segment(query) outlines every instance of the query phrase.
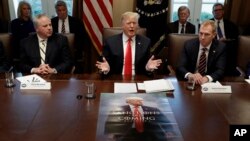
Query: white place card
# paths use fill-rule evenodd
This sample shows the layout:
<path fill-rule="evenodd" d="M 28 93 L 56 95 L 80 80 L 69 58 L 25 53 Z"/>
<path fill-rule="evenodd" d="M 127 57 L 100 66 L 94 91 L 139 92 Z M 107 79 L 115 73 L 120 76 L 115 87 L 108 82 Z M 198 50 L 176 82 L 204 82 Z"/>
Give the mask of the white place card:
<path fill-rule="evenodd" d="M 50 90 L 51 88 L 51 83 L 49 82 L 38 82 L 40 83 L 36 82 L 38 83 L 21 83 L 20 85 L 20 89 L 23 90 Z"/>
<path fill-rule="evenodd" d="M 232 93 L 231 86 L 202 86 L 202 90 L 201 88 L 202 93 Z"/>

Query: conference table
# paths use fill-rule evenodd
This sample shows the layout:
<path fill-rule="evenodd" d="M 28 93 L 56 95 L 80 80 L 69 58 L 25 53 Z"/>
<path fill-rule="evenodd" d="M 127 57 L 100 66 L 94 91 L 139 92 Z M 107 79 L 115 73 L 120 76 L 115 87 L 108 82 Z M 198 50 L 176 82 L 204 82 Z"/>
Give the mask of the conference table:
<path fill-rule="evenodd" d="M 178 81 L 175 76 L 154 75 L 153 77 L 143 76 L 136 76 L 132 79 L 128 80 L 119 75 L 103 77 L 96 73 L 92 74 L 59 74 L 42 76 L 46 81 L 51 82 L 52 90 L 20 90 L 20 82 L 15 80 L 16 85 L 13 89 L 4 87 L 4 75 L 0 73 L 0 141 L 87 141 L 103 140 L 96 137 L 97 126 L 100 98 L 101 93 L 114 93 L 114 82 L 141 82 L 154 79 L 163 78 L 169 79 L 173 83 L 175 90 L 172 92 L 165 92 L 169 102 L 175 117 L 184 140 L 187 141 L 225 141 L 229 140 L 229 126 L 232 124 L 250 124 L 250 85 L 244 81 L 242 77 L 235 77 L 224 79 L 221 83 L 232 87 L 232 94 L 202 94 L 200 86 L 197 86 L 194 91 L 186 90 L 186 81 Z M 89 81 L 94 82 L 96 86 L 96 99 L 85 99 L 83 94 L 87 91 L 83 83 Z M 141 93 L 145 93 L 145 91 L 138 91 Z"/>

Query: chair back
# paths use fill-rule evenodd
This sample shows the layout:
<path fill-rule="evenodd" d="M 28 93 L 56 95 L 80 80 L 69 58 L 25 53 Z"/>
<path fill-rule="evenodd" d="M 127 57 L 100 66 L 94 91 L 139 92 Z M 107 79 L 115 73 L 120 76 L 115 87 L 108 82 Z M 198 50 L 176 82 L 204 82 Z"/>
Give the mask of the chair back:
<path fill-rule="evenodd" d="M 63 33 L 65 34 L 61 34 L 67 37 L 69 46 L 71 53 L 73 56 L 74 58 L 75 56 L 75 50 L 76 52 L 75 45 L 75 40 L 74 42 L 75 38 L 73 37 L 75 37 L 74 33 Z"/>
<path fill-rule="evenodd" d="M 6 57 L 10 59 L 12 59 L 13 55 L 12 53 L 11 40 L 11 34 L 9 33 L 1 33 L 0 36 L 0 40 L 3 44 L 4 49 Z"/>
<path fill-rule="evenodd" d="M 170 34 L 169 34 L 167 38 L 168 38 L 168 49 L 167 54 L 168 64 L 174 69 L 172 70 L 176 70 L 176 66 L 178 62 L 181 52 L 184 46 L 184 43 L 188 40 L 196 38 L 198 38 L 198 35 L 196 34 L 182 34 L 172 33 Z"/>
<path fill-rule="evenodd" d="M 239 36 L 238 45 L 237 63 L 237 67 L 239 67 L 243 70 L 242 71 L 246 72 L 247 63 L 250 61 L 250 36 L 241 36 L 243 35 Z"/>
<path fill-rule="evenodd" d="M 108 37 L 118 34 L 122 33 L 123 29 L 122 31 L 122 27 L 111 27 L 109 28 L 104 28 L 103 31 L 103 41 L 105 41 Z M 146 28 L 140 28 L 137 30 L 137 34 L 141 35 L 146 36 Z"/>
<path fill-rule="evenodd" d="M 65 34 L 61 34 L 67 37 L 70 51 L 73 58 L 74 61 L 76 56 L 75 53 L 76 55 L 75 41 L 75 34 L 73 33 L 63 33 Z M 71 70 L 72 75 L 73 74 L 75 70 L 75 66 L 73 66 Z"/>

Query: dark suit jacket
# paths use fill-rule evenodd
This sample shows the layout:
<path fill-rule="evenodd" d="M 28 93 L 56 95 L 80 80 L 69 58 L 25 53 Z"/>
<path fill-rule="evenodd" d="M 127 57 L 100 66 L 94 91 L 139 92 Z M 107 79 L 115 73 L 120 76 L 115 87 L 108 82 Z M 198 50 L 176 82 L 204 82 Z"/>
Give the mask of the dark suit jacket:
<path fill-rule="evenodd" d="M 67 38 L 61 35 L 57 34 L 53 34 L 52 36 L 48 38 L 47 43 L 46 52 L 45 63 L 50 65 L 51 68 L 55 68 L 56 69 L 58 73 L 68 73 L 71 71 L 72 65 L 72 59 L 71 54 L 67 40 Z M 20 68 L 22 72 L 26 73 L 30 73 L 30 72 L 33 67 L 37 67 L 41 64 L 41 60 L 39 48 L 38 38 L 36 34 L 33 34 L 21 41 L 21 55 L 20 60 L 21 58 L 21 64 Z"/>
<path fill-rule="evenodd" d="M 179 23 L 178 19 L 177 21 L 170 23 L 167 25 L 167 29 L 166 33 L 168 34 L 173 33 L 178 33 Z M 188 22 L 186 24 L 186 28 L 185 33 L 195 34 L 195 27 L 192 23 Z"/>
<path fill-rule="evenodd" d="M 247 79 L 249 75 L 250 77 L 250 60 L 247 65 L 246 75 Z"/>
<path fill-rule="evenodd" d="M 75 45 L 76 51 L 75 50 L 74 54 L 76 60 L 82 58 L 82 52 L 84 52 L 84 46 L 86 46 L 84 42 L 90 41 L 89 40 L 89 38 L 83 25 L 83 22 L 77 18 L 70 16 L 68 16 L 69 26 L 70 33 L 74 33 L 75 35 L 75 42 L 74 47 Z M 54 33 L 58 33 L 58 24 L 59 18 L 57 17 L 55 17 L 51 19 L 52 27 L 53 27 L 53 31 Z"/>
<path fill-rule="evenodd" d="M 110 74 L 122 74 L 124 56 L 123 49 L 122 34 L 117 34 L 119 35 L 115 35 L 109 38 L 105 41 L 103 51 L 103 55 L 107 60 L 110 66 Z M 135 74 L 146 74 L 146 70 L 145 67 L 147 62 L 149 58 L 150 52 L 150 39 L 146 37 L 138 35 L 136 35 L 135 41 L 136 39 L 135 48 Z"/>
<path fill-rule="evenodd" d="M 0 73 L 5 72 L 7 71 L 9 66 L 8 67 L 8 62 L 6 58 L 4 48 L 2 43 L 0 40 Z"/>
<path fill-rule="evenodd" d="M 28 21 L 24 21 L 23 19 L 17 18 L 11 21 L 11 26 L 12 40 L 11 44 L 13 48 L 14 57 L 16 58 L 20 58 L 20 41 L 25 38 L 29 36 L 29 34 L 35 32 L 35 28 L 34 27 L 33 22 L 30 18 Z"/>
<path fill-rule="evenodd" d="M 70 16 L 68 16 L 69 26 L 70 33 L 81 34 L 79 33 L 83 32 L 83 23 L 78 19 L 74 17 Z M 54 33 L 58 33 L 58 24 L 59 18 L 57 17 L 55 17 L 51 19 L 52 27 L 53 27 L 53 31 Z"/>
<path fill-rule="evenodd" d="M 210 75 L 213 79 L 213 81 L 216 81 L 222 78 L 224 74 L 226 62 L 226 53 L 225 48 L 226 50 L 225 44 L 216 40 L 213 40 L 209 51 L 207 65 L 207 70 L 206 75 Z M 185 43 L 182 53 L 180 57 L 179 63 L 177 67 L 177 74 L 180 78 L 184 79 L 185 74 L 189 72 L 194 73 L 196 70 L 196 65 L 198 56 L 199 48 L 200 43 L 198 37 L 197 39 L 193 39 Z"/>
<path fill-rule="evenodd" d="M 239 33 L 238 28 L 234 23 L 226 19 L 223 19 L 224 25 L 224 29 L 226 38 L 228 39 L 232 39 L 237 40 L 238 38 Z M 215 20 L 214 18 L 210 20 Z"/>
<path fill-rule="evenodd" d="M 161 141 L 166 140 L 165 133 L 169 132 L 173 133 L 173 129 L 172 125 L 165 115 L 157 108 L 153 107 L 143 106 L 142 107 L 144 114 L 144 132 L 142 133 L 138 133 L 132 126 L 134 122 L 132 112 L 128 104 L 117 108 L 111 111 L 105 123 L 105 131 L 104 129 L 105 134 L 112 134 L 119 138 L 118 140 L 130 141 L 131 140 L 138 140 L 138 141 L 143 139 L 149 141 Z"/>

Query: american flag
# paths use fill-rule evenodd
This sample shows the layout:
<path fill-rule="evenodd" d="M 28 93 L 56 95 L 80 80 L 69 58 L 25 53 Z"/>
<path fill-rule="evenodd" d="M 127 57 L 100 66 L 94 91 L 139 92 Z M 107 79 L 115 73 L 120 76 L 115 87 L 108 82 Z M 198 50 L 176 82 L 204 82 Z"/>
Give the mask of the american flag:
<path fill-rule="evenodd" d="M 102 41 L 103 37 L 102 36 L 103 28 L 106 27 L 112 27 L 112 10 L 113 0 L 83 0 L 83 21 L 86 29 L 98 53 L 100 54 L 102 50 Z"/>

